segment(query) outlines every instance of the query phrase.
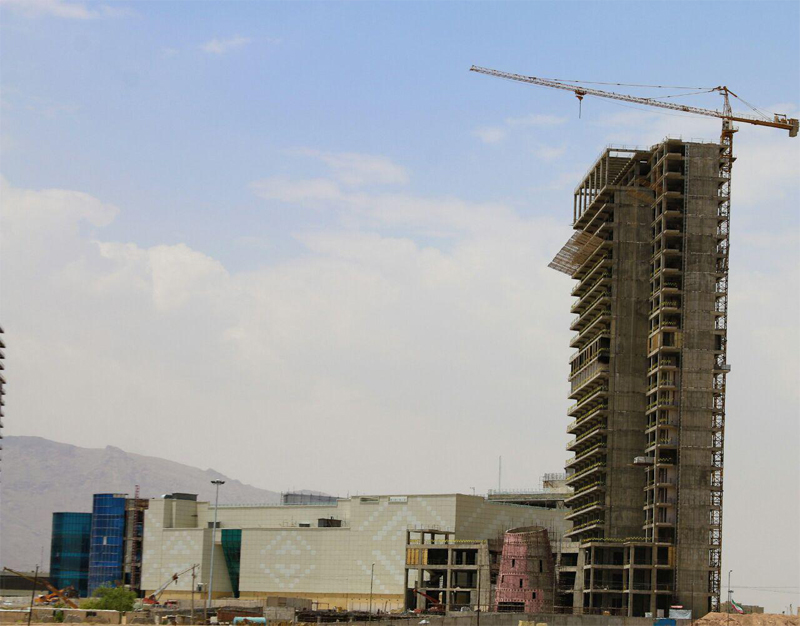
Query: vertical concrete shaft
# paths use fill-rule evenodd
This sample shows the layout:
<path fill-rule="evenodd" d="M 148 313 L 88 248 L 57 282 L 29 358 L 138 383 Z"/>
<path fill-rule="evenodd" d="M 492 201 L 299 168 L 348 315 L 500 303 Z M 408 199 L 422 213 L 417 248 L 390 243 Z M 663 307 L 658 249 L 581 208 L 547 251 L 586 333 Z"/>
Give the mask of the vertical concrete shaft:
<path fill-rule="evenodd" d="M 709 558 L 708 554 L 710 526 L 717 520 L 712 520 L 711 477 L 713 458 L 712 410 L 714 397 L 713 376 L 716 349 L 721 331 L 715 329 L 717 219 L 719 178 L 719 146 L 687 143 L 686 182 L 682 319 L 682 343 L 680 377 L 680 432 L 678 466 L 678 495 L 676 541 L 676 602 L 693 609 L 694 615 L 701 615 L 708 611 Z"/>
<path fill-rule="evenodd" d="M 654 194 L 646 188 L 622 189 L 614 191 L 611 326 L 611 344 L 609 394 L 608 440 L 606 484 L 606 517 L 605 534 L 607 538 L 621 539 L 640 536 L 642 524 L 642 496 L 646 477 L 641 469 L 633 465 L 634 458 L 642 454 L 645 447 L 645 418 L 647 361 L 643 353 L 648 334 L 647 318 L 649 289 L 650 227 L 649 207 Z"/>

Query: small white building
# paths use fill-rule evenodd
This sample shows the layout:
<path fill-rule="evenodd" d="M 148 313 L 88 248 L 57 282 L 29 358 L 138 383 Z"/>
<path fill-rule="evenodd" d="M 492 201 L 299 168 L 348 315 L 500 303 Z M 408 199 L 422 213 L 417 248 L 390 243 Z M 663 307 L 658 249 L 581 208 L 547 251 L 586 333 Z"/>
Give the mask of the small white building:
<path fill-rule="evenodd" d="M 546 527 L 554 538 L 562 536 L 567 526 L 563 510 L 491 502 L 480 496 L 450 494 L 438 495 L 357 496 L 338 500 L 334 504 L 292 505 L 220 505 L 214 557 L 214 597 L 228 597 L 237 592 L 241 598 L 262 598 L 270 596 L 303 597 L 318 602 L 321 608 L 368 609 L 371 581 L 373 585 L 372 607 L 391 611 L 404 607 L 406 530 L 426 528 L 453 532 L 455 540 L 497 539 L 509 528 L 536 525 Z M 208 585 L 214 507 L 181 494 L 151 500 L 144 522 L 142 588 L 150 595 L 174 574 L 199 563 L 196 582 Z M 161 598 L 187 599 L 191 591 L 191 576 L 187 574 L 166 589 Z"/>

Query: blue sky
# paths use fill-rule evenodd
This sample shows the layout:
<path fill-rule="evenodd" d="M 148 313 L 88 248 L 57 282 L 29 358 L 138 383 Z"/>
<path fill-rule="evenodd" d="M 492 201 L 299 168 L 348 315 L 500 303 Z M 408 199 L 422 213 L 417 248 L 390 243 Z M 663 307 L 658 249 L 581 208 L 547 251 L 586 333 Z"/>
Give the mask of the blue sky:
<path fill-rule="evenodd" d="M 411 171 L 411 188 L 420 194 L 463 194 L 477 200 L 505 199 L 525 214 L 566 217 L 555 196 L 533 199 L 531 188 L 573 170 L 567 158 L 543 165 L 524 157 L 539 144 L 567 147 L 589 160 L 606 141 L 590 124 L 600 115 L 627 110 L 609 102 L 586 102 L 583 119 L 577 120 L 578 102 L 567 94 L 495 80 L 466 72 L 472 63 L 524 73 L 579 79 L 702 86 L 724 83 L 764 106 L 796 96 L 797 4 L 693 3 L 676 8 L 668 3 L 257 3 L 153 3 L 113 4 L 133 14 L 105 19 L 66 20 L 43 16 L 33 21 L 6 8 L 3 21 L 4 132 L 16 149 L 4 151 L 3 172 L 13 183 L 30 186 L 52 185 L 85 190 L 121 207 L 137 207 L 116 220 L 109 233 L 148 244 L 182 241 L 236 266 L 258 264 L 260 257 L 232 247 L 228 240 L 255 231 L 272 235 L 276 225 L 294 227 L 297 220 L 285 215 L 265 215 L 247 185 L 267 172 L 290 173 L 311 168 L 307 160 L 285 154 L 298 147 L 385 155 Z M 539 130 L 514 129 L 509 141 L 490 149 L 475 140 L 472 129 L 533 113 L 567 116 L 569 123 Z M 203 43 L 239 37 L 251 40 L 220 55 L 202 51 Z M 717 95 L 692 100 L 718 107 Z"/>
<path fill-rule="evenodd" d="M 799 115 L 800 4 L 793 2 L 270 3 L 244 2 L 73 2 L 66 0 L 0 0 L 0 172 L 2 176 L 2 314 L 9 366 L 7 434 L 40 434 L 79 445 L 112 446 L 218 470 L 267 489 L 312 488 L 334 493 L 484 491 L 495 486 L 497 457 L 503 454 L 505 487 L 534 487 L 541 473 L 560 470 L 565 461 L 570 281 L 545 266 L 570 234 L 572 189 L 606 144 L 651 145 L 669 134 L 714 141 L 719 137 L 719 121 L 648 111 L 587 97 L 580 116 L 572 95 L 469 73 L 470 64 L 564 79 L 711 87 L 722 83 L 765 110 Z M 733 193 L 729 413 L 726 442 L 725 558 L 749 586 L 799 585 L 797 524 L 800 483 L 798 284 L 800 142 L 782 131 L 744 126 L 737 135 Z M 797 596 L 754 591 L 738 597 L 780 609 Z M 720 97 L 709 93 L 683 101 L 717 109 Z M 754 528 L 772 528 L 779 542 L 751 541 Z M 209 428 L 235 433 L 234 437 L 208 436 Z M 426 461 L 434 454 L 441 469 L 434 474 Z"/>

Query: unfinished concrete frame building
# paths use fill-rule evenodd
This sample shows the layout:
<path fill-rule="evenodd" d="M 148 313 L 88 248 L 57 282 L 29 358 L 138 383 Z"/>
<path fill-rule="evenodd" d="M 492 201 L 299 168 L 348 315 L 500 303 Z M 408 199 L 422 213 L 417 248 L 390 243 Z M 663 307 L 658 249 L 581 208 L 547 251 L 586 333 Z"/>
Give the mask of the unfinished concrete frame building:
<path fill-rule="evenodd" d="M 445 612 L 466 609 L 487 611 L 490 607 L 499 566 L 501 544 L 500 540 L 456 540 L 454 532 L 435 529 L 406 530 L 406 549 L 404 609 L 425 612 Z"/>
<path fill-rule="evenodd" d="M 719 606 L 721 545 L 723 450 L 725 400 L 729 208 L 731 155 L 723 145 L 667 140 L 647 150 L 606 149 L 576 189 L 573 218 L 574 234 L 550 265 L 576 278 L 572 347 L 577 349 L 570 362 L 572 438 L 567 447 L 575 455 L 567 461 L 567 481 L 574 491 L 566 502 L 573 527 L 566 537 L 581 543 L 572 604 L 585 612 L 606 611 L 629 615 L 653 614 L 679 603 L 700 615 Z M 569 602 L 569 594 L 561 594 L 560 602 Z"/>

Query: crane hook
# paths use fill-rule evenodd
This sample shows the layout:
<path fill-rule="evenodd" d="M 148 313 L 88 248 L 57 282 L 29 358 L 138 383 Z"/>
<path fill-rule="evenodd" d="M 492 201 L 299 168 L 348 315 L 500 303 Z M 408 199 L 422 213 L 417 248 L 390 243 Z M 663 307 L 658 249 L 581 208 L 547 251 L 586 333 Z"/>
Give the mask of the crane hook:
<path fill-rule="evenodd" d="M 581 118 L 582 110 L 582 101 L 585 94 L 586 96 L 586 91 L 576 90 L 574 92 L 576 96 L 579 101 L 579 118 Z"/>

